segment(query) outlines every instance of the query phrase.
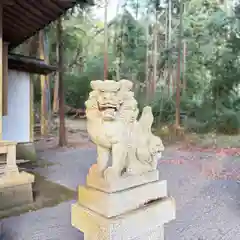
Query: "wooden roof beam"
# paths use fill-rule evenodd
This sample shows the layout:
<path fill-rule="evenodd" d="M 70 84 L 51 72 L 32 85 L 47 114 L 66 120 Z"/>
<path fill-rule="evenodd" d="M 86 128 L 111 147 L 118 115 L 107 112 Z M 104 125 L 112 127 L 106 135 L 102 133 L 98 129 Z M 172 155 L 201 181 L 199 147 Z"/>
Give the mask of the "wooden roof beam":
<path fill-rule="evenodd" d="M 3 0 L 1 1 L 3 5 L 13 5 L 15 2 L 15 0 Z"/>

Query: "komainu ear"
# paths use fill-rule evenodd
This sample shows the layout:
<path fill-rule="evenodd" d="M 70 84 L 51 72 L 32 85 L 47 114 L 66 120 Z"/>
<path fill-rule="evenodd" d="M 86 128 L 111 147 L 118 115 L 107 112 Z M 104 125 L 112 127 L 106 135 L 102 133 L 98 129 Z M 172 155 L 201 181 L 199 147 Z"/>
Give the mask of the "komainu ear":
<path fill-rule="evenodd" d="M 130 80 L 123 79 L 122 78 L 119 82 L 121 86 L 121 89 L 127 91 L 128 91 L 132 90 L 133 84 Z"/>
<path fill-rule="evenodd" d="M 93 90 L 97 90 L 101 89 L 101 87 L 103 83 L 103 81 L 101 80 L 93 80 L 95 81 L 91 81 L 90 85 Z"/>

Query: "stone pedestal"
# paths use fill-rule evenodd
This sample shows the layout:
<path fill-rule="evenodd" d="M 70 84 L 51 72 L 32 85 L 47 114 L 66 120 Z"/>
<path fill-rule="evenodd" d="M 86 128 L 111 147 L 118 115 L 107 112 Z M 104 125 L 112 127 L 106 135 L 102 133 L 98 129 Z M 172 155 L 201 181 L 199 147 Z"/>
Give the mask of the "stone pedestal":
<path fill-rule="evenodd" d="M 4 141 L 0 141 L 0 156 L 1 154 L 0 163 L 0 176 L 3 175 L 8 175 L 14 173 L 14 174 L 19 172 L 18 169 L 16 162 L 16 143 L 14 142 Z"/>
<path fill-rule="evenodd" d="M 16 143 L 12 142 L 4 141 L 0 141 L 1 166 L 0 171 L 0 211 L 1 211 L 17 206 L 33 202 L 33 197 L 32 184 L 34 181 L 34 175 L 24 172 L 19 172 L 16 162 Z"/>
<path fill-rule="evenodd" d="M 14 207 L 26 204 L 32 203 L 33 201 L 33 197 L 32 184 L 34 181 L 34 175 L 24 172 L 20 172 L 20 173 L 10 176 L 4 176 L 0 177 L 0 211 L 1 211 Z"/>
<path fill-rule="evenodd" d="M 84 233 L 84 240 L 129 240 L 164 240 L 164 225 L 175 218 L 175 200 L 167 196 L 167 186 L 166 181 L 159 180 L 158 171 L 154 171 L 145 173 L 139 176 L 130 176 L 121 178 L 111 183 L 107 183 L 101 178 L 93 174 L 88 176 L 87 181 L 87 187 L 80 186 L 78 190 L 78 202 L 72 205 L 72 225 Z"/>

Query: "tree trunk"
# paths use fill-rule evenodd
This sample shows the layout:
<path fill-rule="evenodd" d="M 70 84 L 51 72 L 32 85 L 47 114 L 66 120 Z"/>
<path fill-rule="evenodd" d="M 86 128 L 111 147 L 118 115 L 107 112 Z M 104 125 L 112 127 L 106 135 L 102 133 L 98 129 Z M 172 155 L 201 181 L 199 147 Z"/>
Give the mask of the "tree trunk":
<path fill-rule="evenodd" d="M 180 19 L 179 30 L 178 47 L 178 63 L 176 83 L 176 105 L 175 122 L 176 127 L 177 129 L 180 125 L 180 106 L 181 88 L 181 65 L 182 41 L 183 23 L 183 9 L 184 5 L 183 4 L 183 0 L 180 0 Z"/>
<path fill-rule="evenodd" d="M 54 89 L 53 106 L 53 112 L 54 114 L 59 112 L 59 71 L 56 71 L 55 78 Z M 56 38 L 56 62 L 59 63 L 59 53 L 58 55 L 59 49 L 59 40 L 60 39 Z M 57 25 L 56 26 L 57 28 Z"/>
<path fill-rule="evenodd" d="M 59 118 L 60 122 L 59 131 L 59 146 L 65 146 L 67 143 L 66 137 L 65 120 L 64 101 L 64 88 L 63 77 L 64 73 L 63 56 L 63 44 L 62 35 L 63 29 L 62 24 L 62 20 L 60 17 L 57 22 L 57 38 L 59 43 L 58 52 L 59 61 L 58 62 L 58 67 L 59 75 L 58 73 L 59 79 Z"/>
<path fill-rule="evenodd" d="M 105 4 L 104 17 L 104 80 L 108 79 L 108 25 L 107 20 L 108 14 L 107 16 L 108 12 L 107 13 L 108 9 L 108 2 L 109 1 L 105 0 Z"/>
<path fill-rule="evenodd" d="M 152 96 L 156 95 L 155 94 L 157 81 L 157 77 L 158 73 L 157 72 L 158 56 L 158 48 L 157 50 L 158 44 L 158 12 L 156 9 L 155 16 L 155 20 L 153 36 L 153 70 L 152 87 Z"/>

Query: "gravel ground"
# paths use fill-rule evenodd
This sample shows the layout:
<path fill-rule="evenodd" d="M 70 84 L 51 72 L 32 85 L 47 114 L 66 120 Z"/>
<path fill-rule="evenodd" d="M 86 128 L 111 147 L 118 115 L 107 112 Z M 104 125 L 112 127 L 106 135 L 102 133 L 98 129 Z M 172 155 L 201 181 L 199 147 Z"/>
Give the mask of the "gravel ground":
<path fill-rule="evenodd" d="M 166 225 L 165 230 L 165 240 L 235 240 L 240 239 L 240 210 L 239 206 L 240 192 L 240 186 L 238 180 L 238 173 L 240 173 L 240 161 L 239 157 L 234 157 L 220 156 L 213 153 L 200 152 L 200 151 L 189 152 L 185 150 L 177 150 L 172 148 L 167 149 L 162 160 L 160 160 L 159 167 L 162 179 L 167 179 L 169 192 L 176 200 L 177 206 L 177 219 Z M 5 229 L 12 233 L 14 240 L 63 240 L 68 239 L 75 240 L 83 240 L 83 234 L 71 227 L 70 218 L 70 208 L 71 202 L 66 202 L 52 208 L 47 208 L 2 220 Z M 63 152 L 48 150 L 39 154 L 55 164 L 45 169 L 41 168 L 37 169 L 40 174 L 47 177 L 50 180 L 68 187 L 74 189 L 80 184 L 84 184 L 87 173 L 90 166 L 96 160 L 96 153 L 94 149 L 91 148 L 87 149 L 70 149 Z"/>

